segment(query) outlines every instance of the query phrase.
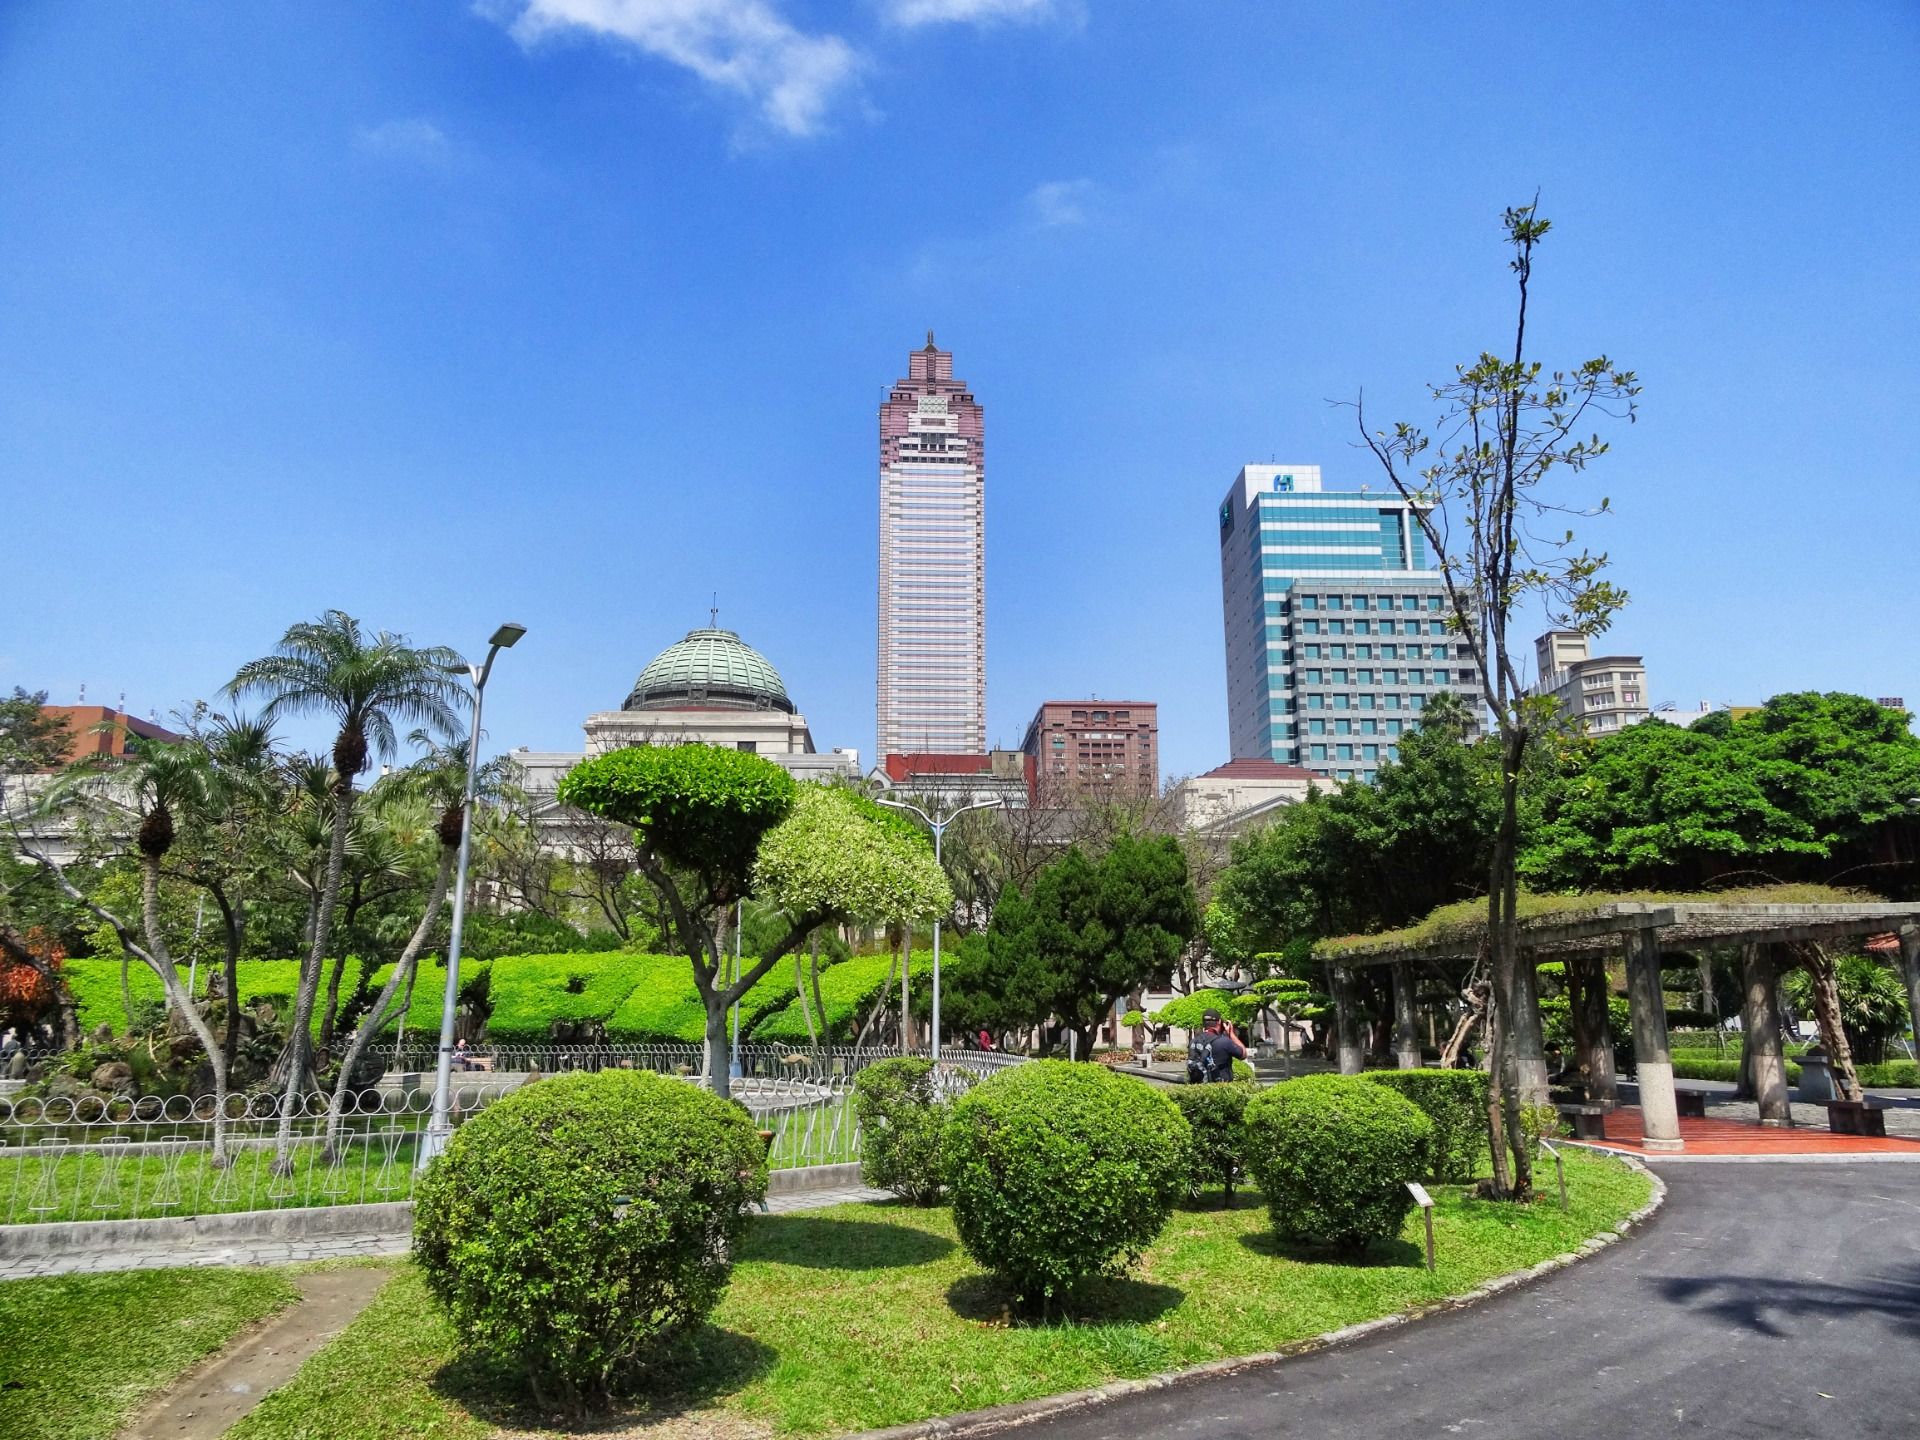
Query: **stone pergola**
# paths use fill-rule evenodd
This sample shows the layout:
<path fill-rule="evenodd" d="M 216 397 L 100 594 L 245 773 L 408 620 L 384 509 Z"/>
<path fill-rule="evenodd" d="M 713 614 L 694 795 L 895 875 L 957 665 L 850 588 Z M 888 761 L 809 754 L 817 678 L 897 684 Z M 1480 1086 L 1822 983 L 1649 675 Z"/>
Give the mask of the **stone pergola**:
<path fill-rule="evenodd" d="M 1916 1026 L 1920 1028 L 1920 903 L 1755 903 L 1652 899 L 1607 901 L 1526 916 L 1518 921 L 1519 946 L 1536 963 L 1560 960 L 1604 996 L 1604 960 L 1616 950 L 1624 958 L 1645 1146 L 1648 1150 L 1680 1150 L 1680 1137 L 1660 971 L 1662 952 L 1737 947 L 1743 950 L 1743 1019 L 1762 1124 L 1789 1123 L 1785 1066 L 1780 1044 L 1779 976 L 1792 966 L 1779 963 L 1774 947 L 1796 943 L 1856 940 L 1891 932 L 1899 938 L 1902 972 Z M 1392 971 L 1395 1057 L 1402 1069 L 1421 1063 L 1414 1019 L 1414 965 L 1425 963 L 1473 961 L 1484 947 L 1485 922 L 1458 922 L 1428 935 L 1393 934 L 1322 943 L 1313 956 L 1333 969 L 1336 1042 L 1341 1073 L 1360 1073 L 1364 1058 L 1350 978 L 1354 969 L 1387 966 Z M 1589 1073 L 1612 1086 L 1612 1049 L 1604 1001 L 1588 1013 Z"/>

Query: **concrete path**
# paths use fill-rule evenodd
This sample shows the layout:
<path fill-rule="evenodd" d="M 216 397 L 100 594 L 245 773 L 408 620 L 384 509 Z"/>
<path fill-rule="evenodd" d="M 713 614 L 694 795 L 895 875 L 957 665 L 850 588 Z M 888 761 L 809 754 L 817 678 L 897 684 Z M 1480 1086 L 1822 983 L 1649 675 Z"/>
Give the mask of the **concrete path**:
<path fill-rule="evenodd" d="M 309 1240 L 275 1241 L 266 1240 L 172 1248 L 102 1250 L 97 1252 L 0 1262 L 0 1281 L 45 1275 L 185 1267 L 282 1265 L 325 1259 L 400 1256 L 410 1250 L 411 1238 L 407 1232 L 325 1236 Z M 770 1199 L 769 1213 L 784 1213 L 889 1198 L 888 1192 L 857 1186 L 792 1192 Z"/>
<path fill-rule="evenodd" d="M 235 1340 L 170 1386 L 121 1433 L 120 1440 L 215 1440 L 257 1406 L 271 1390 L 289 1381 L 307 1359 L 338 1334 L 364 1309 L 391 1274 L 389 1269 L 360 1267 L 310 1273 L 295 1278 L 301 1299 Z"/>
<path fill-rule="evenodd" d="M 1670 1197 L 1646 1230 L 1555 1277 L 1479 1305 L 1354 1344 L 1233 1376 L 1125 1398 L 1022 1427 L 1035 1440 L 1260 1440 L 1290 1432 L 1405 1440 L 1461 1435 L 1477 1440 L 1537 1440 L 1541 1437 L 1787 1436 L 1837 1440 L 1911 1440 L 1920 1429 L 1920 1191 L 1908 1165 L 1709 1163 L 1661 1166 Z"/>

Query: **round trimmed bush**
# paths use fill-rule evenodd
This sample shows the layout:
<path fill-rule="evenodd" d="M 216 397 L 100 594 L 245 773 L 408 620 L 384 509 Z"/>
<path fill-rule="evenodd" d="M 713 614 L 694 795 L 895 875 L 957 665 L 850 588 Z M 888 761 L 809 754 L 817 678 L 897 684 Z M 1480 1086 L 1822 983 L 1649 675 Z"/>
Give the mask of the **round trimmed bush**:
<path fill-rule="evenodd" d="M 931 1061 L 900 1057 L 881 1061 L 862 1070 L 855 1081 L 855 1107 L 860 1126 L 862 1177 L 866 1185 L 889 1190 L 912 1203 L 929 1206 L 938 1199 L 942 1186 L 940 1143 L 949 1105 L 939 1097 Z"/>
<path fill-rule="evenodd" d="M 445 1307 L 463 1344 L 519 1366 L 541 1403 L 604 1404 L 611 1384 L 643 1357 L 649 1343 L 707 1315 L 724 1290 L 748 1205 L 765 1196 L 765 1148 L 745 1110 L 685 1081 L 644 1072 L 612 1070 L 552 1077 L 513 1092 L 465 1122 L 416 1188 L 414 1250 L 430 1289 Z"/>
<path fill-rule="evenodd" d="M 1274 1230 L 1282 1238 L 1360 1250 L 1374 1239 L 1396 1236 L 1413 1202 L 1404 1183 L 1428 1175 L 1433 1124 L 1416 1105 L 1391 1089 L 1361 1077 L 1326 1074 L 1303 1077 L 1265 1089 L 1248 1103 L 1245 1114 L 1249 1167 L 1268 1202 Z"/>
<path fill-rule="evenodd" d="M 1251 1082 L 1178 1086 L 1168 1092 L 1187 1120 L 1191 1130 L 1187 1186 L 1189 1198 L 1198 1199 L 1205 1187 L 1222 1184 L 1230 1204 L 1238 1181 L 1246 1174 L 1246 1135 L 1244 1120 L 1246 1107 L 1258 1090 Z"/>
<path fill-rule="evenodd" d="M 1005 1278 L 1022 1300 L 1044 1303 L 1089 1276 L 1123 1272 L 1160 1233 L 1186 1183 L 1191 1130 L 1173 1102 L 1150 1085 L 1095 1064 L 1063 1061 L 1032 1061 L 1001 1071 L 955 1102 L 942 1136 L 943 1162 L 957 1230 L 970 1257 Z"/>

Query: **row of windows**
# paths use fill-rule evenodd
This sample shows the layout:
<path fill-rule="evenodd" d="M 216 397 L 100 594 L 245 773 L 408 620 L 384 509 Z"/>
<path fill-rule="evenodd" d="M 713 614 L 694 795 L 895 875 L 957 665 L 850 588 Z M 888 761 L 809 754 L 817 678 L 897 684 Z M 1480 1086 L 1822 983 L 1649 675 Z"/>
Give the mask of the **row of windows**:
<path fill-rule="evenodd" d="M 1428 658 L 1444 660 L 1457 654 L 1462 659 L 1467 658 L 1469 648 L 1464 645 L 1453 647 L 1443 644 L 1427 646 L 1383 644 L 1378 647 L 1378 658 L 1387 660 Z M 1338 660 L 1349 659 L 1349 647 L 1342 644 L 1327 645 L 1308 644 L 1303 646 L 1303 659 L 1314 660 L 1324 658 Z M 1351 646 L 1351 659 L 1366 660 L 1375 658 L 1375 647 L 1367 643 Z"/>
<path fill-rule="evenodd" d="M 1406 621 L 1334 620 L 1302 620 L 1297 623 L 1302 634 L 1359 635 L 1418 635 L 1423 633 L 1423 622 L 1415 620 Z M 1447 633 L 1446 622 L 1439 620 L 1424 621 L 1424 634 L 1441 635 Z"/>
<path fill-rule="evenodd" d="M 1310 693 L 1303 697 L 1305 708 L 1309 710 L 1375 710 L 1397 710 L 1406 709 L 1418 712 L 1424 709 L 1427 697 L 1417 694 L 1406 696 L 1391 694 L 1379 697 L 1369 694 L 1352 695 L 1344 693 Z M 1289 705 L 1294 702 L 1278 702 Z"/>
<path fill-rule="evenodd" d="M 1301 672 L 1300 683 L 1304 685 L 1342 685 L 1350 683 L 1357 685 L 1447 685 L 1453 683 L 1451 670 L 1411 668 L 1405 670 L 1390 668 L 1378 670 L 1364 668 L 1352 670 L 1335 668 L 1330 670 L 1308 669 Z M 1459 674 L 1459 683 L 1470 686 L 1474 678 L 1472 670 L 1461 670 Z"/>
<path fill-rule="evenodd" d="M 1397 606 L 1393 595 L 1337 595 L 1320 596 L 1308 594 L 1297 597 L 1298 608 L 1304 611 L 1330 610 L 1334 611 L 1351 610 L 1355 611 L 1390 610 L 1414 611 L 1422 609 L 1436 612 L 1442 609 L 1443 601 L 1440 595 L 1419 596 L 1404 594 L 1399 596 Z"/>

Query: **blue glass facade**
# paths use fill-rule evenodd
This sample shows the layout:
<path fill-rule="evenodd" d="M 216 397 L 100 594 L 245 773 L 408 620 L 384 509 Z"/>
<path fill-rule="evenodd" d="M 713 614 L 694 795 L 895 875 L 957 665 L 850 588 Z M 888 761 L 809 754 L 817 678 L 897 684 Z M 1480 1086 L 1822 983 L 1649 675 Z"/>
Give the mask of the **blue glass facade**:
<path fill-rule="evenodd" d="M 1220 510 L 1232 753 L 1296 764 L 1332 780 L 1372 780 L 1435 694 L 1447 689 L 1462 695 L 1477 714 L 1480 687 L 1467 645 L 1448 628 L 1449 605 L 1417 519 L 1397 495 L 1319 489 L 1318 471 L 1308 467 L 1247 467 Z"/>

